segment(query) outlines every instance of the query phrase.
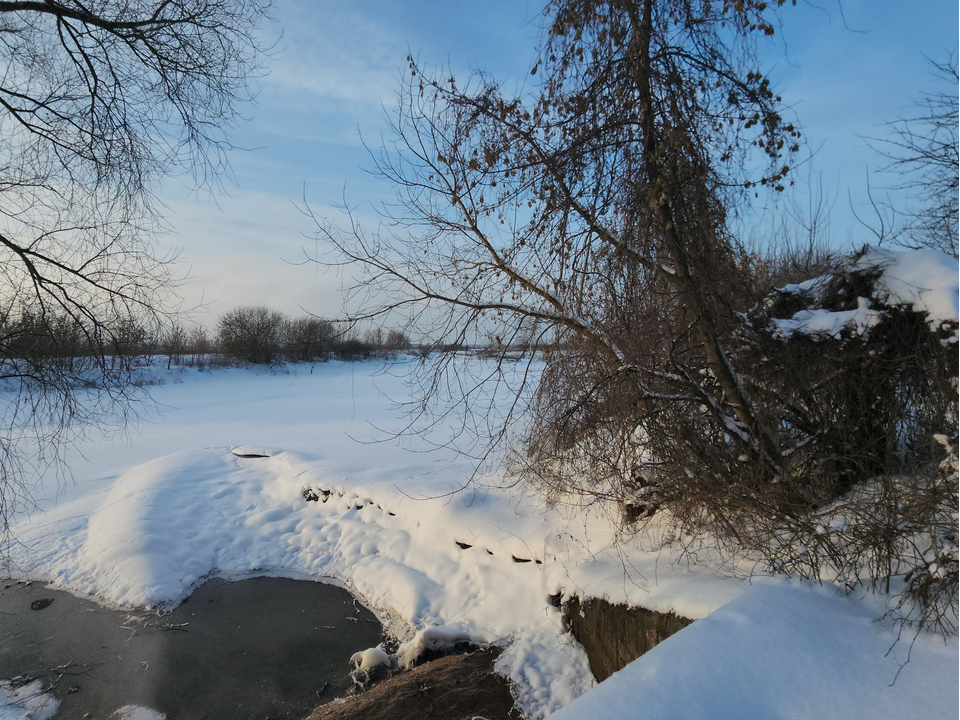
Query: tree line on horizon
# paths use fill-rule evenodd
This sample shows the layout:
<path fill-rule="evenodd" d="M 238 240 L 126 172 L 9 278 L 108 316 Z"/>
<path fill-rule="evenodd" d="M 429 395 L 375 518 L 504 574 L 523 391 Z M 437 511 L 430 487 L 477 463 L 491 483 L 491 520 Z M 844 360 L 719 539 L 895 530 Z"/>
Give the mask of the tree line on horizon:
<path fill-rule="evenodd" d="M 334 321 L 310 315 L 291 317 L 265 306 L 239 306 L 223 314 L 217 321 L 212 332 L 202 324 L 187 325 L 177 322 L 156 326 L 133 316 L 115 326 L 107 338 L 94 338 L 86 329 L 81 319 L 58 313 L 24 311 L 0 315 L 0 337 L 3 341 L 4 352 L 9 358 L 35 364 L 56 359 L 70 371 L 79 371 L 95 357 L 110 356 L 117 363 L 150 356 L 166 356 L 168 368 L 177 365 L 275 364 L 282 362 L 314 362 L 334 359 L 351 360 L 388 357 L 415 347 L 403 330 L 375 327 L 362 332 L 353 327 L 343 328 Z"/>

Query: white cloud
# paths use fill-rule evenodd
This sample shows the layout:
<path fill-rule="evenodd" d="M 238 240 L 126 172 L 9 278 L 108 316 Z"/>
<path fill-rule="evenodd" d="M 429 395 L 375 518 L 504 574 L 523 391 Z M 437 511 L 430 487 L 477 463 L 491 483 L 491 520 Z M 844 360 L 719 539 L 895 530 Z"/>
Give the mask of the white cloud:
<path fill-rule="evenodd" d="M 296 96 L 306 93 L 320 99 L 378 104 L 382 100 L 390 100 L 395 90 L 399 72 L 407 52 L 407 41 L 377 15 L 348 3 L 285 3 L 278 6 L 278 15 L 285 32 L 277 60 L 270 66 L 270 75 L 263 85 L 271 90 Z"/>
<path fill-rule="evenodd" d="M 162 238 L 161 246 L 180 249 L 179 259 L 184 272 L 189 271 L 189 281 L 180 288 L 185 308 L 192 309 L 198 322 L 212 326 L 220 314 L 238 305 L 265 305 L 292 315 L 306 311 L 323 316 L 336 316 L 341 309 L 340 289 L 343 279 L 307 260 L 323 251 L 313 238 L 314 223 L 289 199 L 263 193 L 237 192 L 231 197 L 216 200 L 176 196 L 165 198 L 169 209 L 166 219 L 173 232 Z M 318 207 L 317 215 L 333 215 L 335 211 L 328 207 Z"/>

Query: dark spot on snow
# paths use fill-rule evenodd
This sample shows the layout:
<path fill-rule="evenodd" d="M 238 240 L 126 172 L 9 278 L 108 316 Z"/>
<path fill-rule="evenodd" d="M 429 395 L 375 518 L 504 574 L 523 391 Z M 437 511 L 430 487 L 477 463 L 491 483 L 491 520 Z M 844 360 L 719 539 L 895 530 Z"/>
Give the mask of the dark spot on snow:
<path fill-rule="evenodd" d="M 255 453 L 244 453 L 233 451 L 233 454 L 237 457 L 243 459 L 247 459 L 266 458 L 271 456 L 267 454 Z"/>
<path fill-rule="evenodd" d="M 391 516 L 396 516 L 396 513 L 389 511 L 388 510 L 388 515 Z"/>
<path fill-rule="evenodd" d="M 563 594 L 562 591 L 557 593 L 548 595 L 547 601 L 549 605 L 553 607 L 560 608 L 562 604 L 562 598 Z"/>
<path fill-rule="evenodd" d="M 307 488 L 303 488 L 303 496 L 305 500 L 313 502 L 320 501 L 326 503 L 332 493 L 331 490 Z"/>
<path fill-rule="evenodd" d="M 535 563 L 538 565 L 542 565 L 542 561 L 538 559 L 535 559 Z"/>
<path fill-rule="evenodd" d="M 488 549 L 486 551 L 489 555 L 493 556 L 494 554 L 493 552 Z"/>
<path fill-rule="evenodd" d="M 527 558 L 519 558 L 515 556 L 512 556 L 513 561 L 516 563 L 528 563 L 532 561 L 531 559 Z"/>
<path fill-rule="evenodd" d="M 472 545 L 458 541 L 454 541 L 459 548 L 464 550 L 469 549 L 473 546 Z"/>
<path fill-rule="evenodd" d="M 54 602 L 54 598 L 39 598 L 41 599 L 34 600 L 31 604 L 31 609 L 35 611 L 40 611 L 50 606 Z"/>

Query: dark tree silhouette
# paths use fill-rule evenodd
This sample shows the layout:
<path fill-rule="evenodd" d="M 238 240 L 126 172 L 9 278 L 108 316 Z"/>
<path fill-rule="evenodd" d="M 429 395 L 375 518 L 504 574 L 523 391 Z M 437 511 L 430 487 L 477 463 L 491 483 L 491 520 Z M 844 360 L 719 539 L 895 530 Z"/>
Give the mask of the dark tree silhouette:
<path fill-rule="evenodd" d="M 130 359 L 122 356 L 122 345 L 135 327 L 155 336 L 170 309 L 170 259 L 156 256 L 151 241 L 161 222 L 153 192 L 160 177 L 177 170 L 190 170 L 198 184 L 212 183 L 224 171 L 229 129 L 239 104 L 253 97 L 249 80 L 257 73 L 262 53 L 256 29 L 268 10 L 270 0 L 0 0 L 0 131 L 0 361 L 2 436 L 0 455 L 0 521 L 5 529 L 11 514 L 27 496 L 19 469 L 19 455 L 30 443 L 39 443 L 41 459 L 53 459 L 72 428 L 125 418 L 132 398 Z M 24 346 L 25 334 L 44 340 Z"/>
<path fill-rule="evenodd" d="M 735 236 L 731 216 L 763 189 L 783 191 L 800 138 L 753 53 L 758 38 L 775 33 L 771 14 L 784 3 L 746 0 L 555 0 L 548 5 L 535 94 L 515 96 L 481 73 L 466 80 L 425 74 L 411 58 L 390 139 L 375 157 L 378 172 L 397 187 L 399 196 L 376 231 L 318 220 L 320 232 L 339 261 L 365 272 L 350 298 L 357 323 L 406 312 L 418 332 L 441 346 L 487 344 L 486 361 L 460 364 L 458 353 L 433 353 L 423 367 L 421 401 L 412 408 L 430 422 L 485 434 L 473 448 L 483 457 L 504 438 L 512 448 L 511 471 L 555 502 L 599 502 L 619 513 L 625 530 L 656 513 L 669 535 L 754 553 L 783 572 L 878 584 L 923 563 L 916 541 L 926 533 L 956 547 L 945 519 L 956 502 L 952 481 L 929 469 L 944 452 L 934 435 L 955 436 L 956 325 L 930 328 L 923 312 L 886 305 L 877 283 L 886 261 L 860 268 L 861 255 L 837 263 L 818 260 L 814 243 L 805 258 L 779 258 L 776 266 L 824 272 L 810 291 L 766 295 L 765 274 Z M 844 330 L 841 338 L 783 337 L 775 321 L 801 312 L 852 312 L 864 303 L 879 321 L 867 334 Z M 504 412 L 488 395 L 505 387 L 514 399 Z M 915 472 L 908 480 L 874 483 L 878 474 Z M 955 552 L 949 581 L 941 598 L 956 598 Z M 544 360 L 540 372 L 513 361 L 522 356 Z M 838 501 L 855 490 L 859 500 L 838 510 Z M 438 416 L 433 410 L 444 393 L 451 404 Z"/>

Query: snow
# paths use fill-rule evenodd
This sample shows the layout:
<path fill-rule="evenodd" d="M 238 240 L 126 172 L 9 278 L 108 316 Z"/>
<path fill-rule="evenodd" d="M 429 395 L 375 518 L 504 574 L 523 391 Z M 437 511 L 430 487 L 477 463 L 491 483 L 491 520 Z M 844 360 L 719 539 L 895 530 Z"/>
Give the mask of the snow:
<path fill-rule="evenodd" d="M 858 306 L 855 310 L 841 311 L 832 311 L 824 309 L 801 310 L 788 319 L 774 319 L 773 321 L 782 335 L 787 336 L 797 333 L 812 335 L 829 335 L 839 340 L 845 331 L 851 331 L 856 335 L 863 335 L 882 320 L 883 312 L 870 309 L 870 300 L 863 297 L 857 298 Z"/>
<path fill-rule="evenodd" d="M 945 322 L 956 322 L 960 316 L 958 312 L 958 297 L 960 290 L 958 279 L 958 259 L 934 249 L 922 249 L 903 252 L 898 252 L 880 248 L 872 248 L 859 260 L 858 267 L 865 268 L 881 267 L 883 271 L 877 287 L 877 297 L 888 305 L 911 306 L 915 311 L 928 313 L 928 322 L 934 327 Z"/>
<path fill-rule="evenodd" d="M 899 252 L 875 247 L 867 250 L 851 268 L 851 272 L 880 270 L 880 274 L 873 291 L 874 300 L 886 307 L 908 307 L 918 312 L 925 312 L 931 329 L 936 330 L 945 324 L 956 324 L 959 318 L 960 286 L 958 282 L 958 260 L 937 250 L 924 249 Z M 871 309 L 872 299 L 858 297 L 856 309 L 841 311 L 832 311 L 820 308 L 799 311 L 789 318 L 772 320 L 780 334 L 787 337 L 796 333 L 815 336 L 831 336 L 838 339 L 845 333 L 864 335 L 884 318 L 884 311 Z M 781 289 L 782 293 L 815 296 L 823 288 L 825 278 L 815 278 L 804 283 L 789 285 Z"/>
<path fill-rule="evenodd" d="M 0 681 L 0 720 L 47 720 L 55 715 L 59 706 L 58 702 L 52 695 L 44 693 L 40 680 L 36 680 L 21 685 L 11 681 Z"/>
<path fill-rule="evenodd" d="M 351 657 L 350 662 L 354 665 L 356 669 L 363 672 L 367 672 L 381 666 L 391 666 L 391 657 L 380 647 L 374 647 L 355 653 Z"/>
<path fill-rule="evenodd" d="M 118 720 L 167 720 L 164 714 L 154 710 L 140 706 L 132 705 L 127 705 L 116 711 L 112 717 Z"/>
<path fill-rule="evenodd" d="M 392 439 L 406 420 L 389 399 L 406 400 L 405 375 L 416 361 L 400 359 L 382 371 L 378 363 L 328 363 L 270 371 L 248 369 L 155 371 L 160 384 L 153 388 L 158 410 L 125 441 L 95 436 L 68 454 L 76 482 L 38 500 L 42 510 L 15 523 L 16 542 L 9 547 L 15 573 L 117 607 L 173 608 L 206 579 L 276 576 L 332 582 L 346 587 L 381 616 L 400 643 L 397 662 L 408 665 L 419 653 L 465 641 L 503 645 L 496 669 L 513 680 L 520 705 L 534 719 L 554 713 L 594 687 L 584 650 L 562 630 L 559 610 L 547 602 L 550 595 L 604 597 L 699 620 L 656 650 L 672 663 L 686 665 L 691 683 L 723 683 L 710 656 L 742 630 L 741 652 L 767 657 L 757 665 L 801 674 L 812 663 L 820 664 L 830 693 L 842 695 L 841 678 L 858 687 L 885 668 L 889 630 L 869 621 L 884 609 L 790 586 L 790 603 L 772 604 L 741 578 L 751 571 L 703 554 L 695 564 L 679 542 L 660 550 L 657 536 L 621 538 L 600 508 L 545 504 L 496 474 L 471 484 L 472 462 L 425 438 Z M 796 638 L 789 629 L 795 617 L 813 617 L 834 602 L 847 609 L 818 634 L 824 645 L 804 641 L 815 629 L 800 623 Z M 931 706 L 955 710 L 957 649 L 955 643 L 939 653 L 954 671 L 954 683 L 929 693 Z M 891 692 L 905 703 L 929 683 L 906 669 Z M 931 650 L 925 637 L 913 645 L 918 668 Z M 375 647 L 360 654 L 359 665 L 384 660 Z M 797 701 L 798 692 L 786 692 L 777 713 Z M 848 711 L 855 701 L 835 698 L 835 707 Z M 433 429 L 446 440 L 447 427 Z M 724 661 L 729 676 L 737 665 Z"/>
<path fill-rule="evenodd" d="M 668 639 L 551 717 L 555 720 L 602 718 L 606 720 L 733 718 L 740 720 L 773 720 L 777 718 L 913 718 L 954 720 L 960 713 L 957 700 L 958 659 L 955 639 L 947 643 L 928 635 L 899 634 L 878 621 L 869 608 L 855 599 L 838 597 L 834 592 L 770 580 L 758 584 L 709 616 Z"/>

